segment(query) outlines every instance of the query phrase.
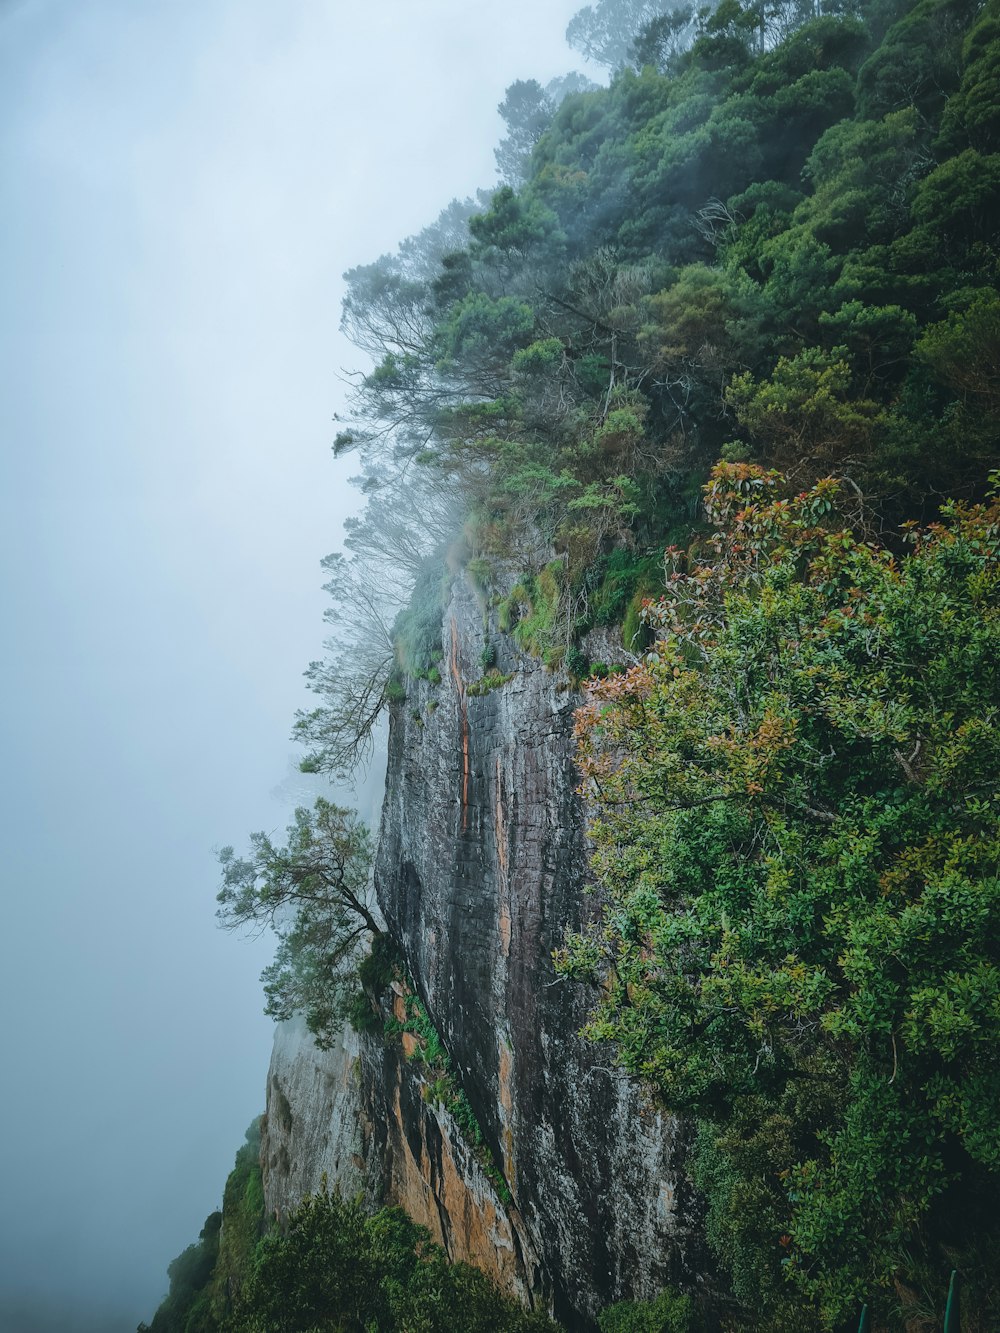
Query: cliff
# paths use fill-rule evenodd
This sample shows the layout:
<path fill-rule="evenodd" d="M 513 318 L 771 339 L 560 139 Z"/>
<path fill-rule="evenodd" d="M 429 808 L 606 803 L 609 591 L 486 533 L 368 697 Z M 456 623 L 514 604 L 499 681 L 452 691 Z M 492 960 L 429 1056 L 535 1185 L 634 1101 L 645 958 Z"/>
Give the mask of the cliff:
<path fill-rule="evenodd" d="M 677 1127 L 579 1037 L 587 998 L 554 975 L 550 953 L 587 910 L 585 824 L 572 757 L 572 715 L 578 699 L 561 679 L 502 634 L 468 582 L 457 579 L 444 614 L 442 683 L 413 682 L 391 720 L 387 780 L 375 872 L 379 907 L 402 948 L 415 989 L 441 1037 L 507 1189 L 492 1179 L 445 1107 L 434 1103 L 424 1066 L 406 1059 L 405 1044 L 349 1034 L 333 1052 L 318 1052 L 301 1029 L 279 1029 L 269 1079 L 263 1154 L 267 1209 L 283 1211 L 327 1176 L 333 1184 L 405 1207 L 457 1259 L 466 1259 L 494 1274 L 505 1289 L 549 1308 L 570 1327 L 586 1328 L 597 1310 L 616 1299 L 651 1296 L 664 1284 L 697 1269 L 692 1208 Z M 487 634 L 504 685 L 482 692 L 468 689 L 478 679 Z"/>

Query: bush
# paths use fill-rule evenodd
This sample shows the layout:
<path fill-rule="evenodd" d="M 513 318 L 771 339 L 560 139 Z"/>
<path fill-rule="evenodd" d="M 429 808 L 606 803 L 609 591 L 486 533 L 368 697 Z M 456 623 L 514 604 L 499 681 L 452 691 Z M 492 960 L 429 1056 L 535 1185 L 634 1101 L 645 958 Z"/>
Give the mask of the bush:
<path fill-rule="evenodd" d="M 503 1296 L 487 1276 L 464 1264 L 454 1264 L 400 1208 L 384 1208 L 367 1217 L 360 1206 L 325 1190 L 304 1200 L 290 1217 L 285 1232 L 271 1232 L 259 1245 L 253 1272 L 231 1324 L 232 1333 L 336 1333 L 340 1330 L 378 1329 L 378 1333 L 454 1333 L 542 1333 L 556 1328 L 544 1315 L 526 1313 L 515 1302 Z"/>
<path fill-rule="evenodd" d="M 664 582 L 663 566 L 660 555 L 642 555 L 620 547 L 598 561 L 591 578 L 599 579 L 588 599 L 588 622 L 593 625 L 621 625 L 624 646 L 634 652 L 643 651 L 652 639 L 652 634 L 643 621 L 641 614 L 644 603 L 662 593 Z"/>
<path fill-rule="evenodd" d="M 608 1308 L 599 1315 L 598 1323 L 602 1333 L 696 1333 L 703 1326 L 698 1322 L 691 1297 L 664 1290 L 655 1300 L 648 1302 L 622 1302 Z"/>
<path fill-rule="evenodd" d="M 904 1287 L 941 1293 L 951 1267 L 987 1266 L 998 1228 L 983 1207 L 1000 1171 L 999 1078 L 991 1053 L 1000 1037 L 1000 818 L 995 791 L 1000 752 L 1000 497 L 981 505 L 947 504 L 940 523 L 909 530 L 912 552 L 900 557 L 841 528 L 837 508 L 854 494 L 830 479 L 789 498 L 780 476 L 748 465 L 718 466 L 706 498 L 719 530 L 711 563 L 672 576 L 654 615 L 662 637 L 649 659 L 593 693 L 578 715 L 579 761 L 597 804 L 594 868 L 607 896 L 604 919 L 558 954 L 560 970 L 606 982 L 587 1034 L 614 1043 L 626 1069 L 654 1081 L 665 1106 L 715 1125 L 699 1153 L 711 1240 L 755 1314 L 767 1304 L 772 1328 L 834 1326 L 869 1300 L 881 1317 Z M 1000 1296 L 995 1279 L 983 1281 L 978 1318 Z M 778 1318 L 791 1293 L 798 1307 Z"/>
<path fill-rule="evenodd" d="M 415 584 L 409 606 L 398 615 L 393 629 L 397 666 L 404 674 L 417 678 L 426 678 L 442 657 L 442 613 L 452 577 L 440 562 L 429 560 Z"/>
<path fill-rule="evenodd" d="M 563 663 L 565 669 L 571 678 L 576 681 L 582 680 L 588 672 L 588 659 L 585 653 L 576 645 L 571 645 L 564 654 Z"/>
<path fill-rule="evenodd" d="M 496 670 L 491 670 L 478 680 L 470 683 L 466 689 L 467 694 L 472 697 L 483 696 L 503 686 L 513 679 L 515 673 L 502 673 Z"/>
<path fill-rule="evenodd" d="M 565 569 L 562 561 L 555 559 L 535 574 L 521 580 L 499 604 L 498 619 L 501 630 L 511 633 L 518 645 L 532 655 L 542 657 L 548 665 L 555 666 L 562 653 L 562 646 L 557 642 L 562 630 L 560 611 L 565 580 Z"/>

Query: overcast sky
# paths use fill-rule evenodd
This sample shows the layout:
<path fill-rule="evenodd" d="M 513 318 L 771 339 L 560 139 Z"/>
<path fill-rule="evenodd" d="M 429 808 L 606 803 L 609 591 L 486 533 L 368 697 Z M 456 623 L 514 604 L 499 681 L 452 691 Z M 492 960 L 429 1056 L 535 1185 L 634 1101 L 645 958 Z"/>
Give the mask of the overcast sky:
<path fill-rule="evenodd" d="M 338 545 L 353 465 L 332 460 L 333 414 L 344 407 L 338 370 L 355 359 L 337 332 L 342 270 L 391 249 L 449 201 L 494 181 L 492 150 L 502 130 L 495 106 L 514 77 L 550 78 L 579 64 L 561 40 L 575 0 L 138 0 L 0 0 L 0 542 L 4 644 L 0 709 L 3 914 L 0 926 L 4 1090 L 0 1100 L 0 1327 L 13 1333 L 130 1333 L 166 1290 L 166 1263 L 190 1242 L 214 1207 L 247 1123 L 262 1110 L 271 1033 L 256 980 L 267 950 L 216 931 L 214 847 L 287 822 L 278 787 L 291 770 L 290 718 L 307 699 L 300 674 L 323 640 L 320 558 Z"/>

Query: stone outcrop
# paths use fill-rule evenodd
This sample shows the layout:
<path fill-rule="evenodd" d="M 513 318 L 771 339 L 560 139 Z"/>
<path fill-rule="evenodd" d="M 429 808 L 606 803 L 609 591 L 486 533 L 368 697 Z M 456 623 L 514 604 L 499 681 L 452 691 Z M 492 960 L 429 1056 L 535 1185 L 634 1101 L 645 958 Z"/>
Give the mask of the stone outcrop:
<path fill-rule="evenodd" d="M 585 827 L 572 756 L 572 717 L 579 696 L 491 624 L 473 588 L 459 578 L 444 616 L 442 683 L 414 682 L 391 720 L 386 791 L 376 864 L 377 897 L 387 923 L 403 949 L 413 984 L 439 1033 L 513 1201 L 506 1207 L 449 1113 L 427 1101 L 423 1075 L 396 1044 L 345 1036 L 342 1049 L 324 1055 L 278 1039 L 269 1092 L 266 1193 L 269 1207 L 283 1207 L 326 1175 L 339 1185 L 403 1204 L 457 1258 L 465 1258 L 492 1272 L 506 1289 L 550 1309 L 571 1328 L 587 1328 L 598 1309 L 616 1299 L 649 1297 L 666 1283 L 697 1270 L 692 1205 L 682 1168 L 678 1127 L 577 1034 L 585 1019 L 587 996 L 552 972 L 551 953 L 587 909 Z M 481 678 L 487 636 L 497 672 L 512 679 L 494 689 L 468 689 Z M 293 1126 L 287 1136 L 273 1124 L 279 1086 L 290 1105 Z"/>
<path fill-rule="evenodd" d="M 366 1190 L 364 1120 L 361 1090 L 359 1038 L 348 1028 L 331 1051 L 319 1051 L 301 1018 L 277 1026 L 268 1076 L 265 1117 L 262 1127 L 261 1165 L 263 1189 L 269 1215 L 282 1218 L 306 1195 L 318 1189 L 324 1176 L 347 1196 Z"/>

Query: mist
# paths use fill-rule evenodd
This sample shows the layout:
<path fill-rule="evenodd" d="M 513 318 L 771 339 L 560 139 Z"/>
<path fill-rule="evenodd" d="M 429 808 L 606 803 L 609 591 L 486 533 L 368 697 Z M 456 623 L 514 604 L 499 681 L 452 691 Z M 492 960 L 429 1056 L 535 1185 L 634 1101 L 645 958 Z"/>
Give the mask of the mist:
<path fill-rule="evenodd" d="M 495 183 L 493 148 L 503 130 L 496 108 L 513 78 L 551 79 L 578 64 L 562 40 L 574 0 L 537 7 L 524 0 L 484 8 L 446 0 L 384 0 L 368 11 L 337 1 L 204 0 L 199 3 L 32 0 L 0 8 L 0 150 L 5 188 L 0 333 L 3 416 L 2 483 L 3 600 L 7 641 L 2 698 L 5 917 L 2 948 L 5 1089 L 0 1140 L 6 1197 L 0 1251 L 0 1326 L 24 1333 L 133 1330 L 166 1291 L 166 1264 L 190 1242 L 215 1206 L 247 1123 L 262 1110 L 271 1034 L 257 980 L 270 944 L 235 940 L 215 928 L 215 847 L 286 825 L 293 806 L 320 788 L 300 777 L 289 735 L 294 711 L 310 703 L 301 674 L 324 640 L 321 558 L 340 545 L 342 523 L 360 504 L 348 481 L 357 466 L 329 450 L 346 394 L 341 370 L 358 362 L 338 331 L 342 271 L 383 253 L 433 219 L 447 201 Z M 356 801 L 367 818 L 377 813 L 380 768 L 375 764 Z"/>

